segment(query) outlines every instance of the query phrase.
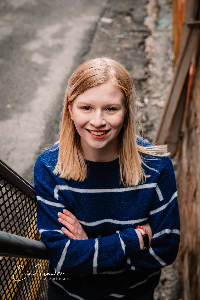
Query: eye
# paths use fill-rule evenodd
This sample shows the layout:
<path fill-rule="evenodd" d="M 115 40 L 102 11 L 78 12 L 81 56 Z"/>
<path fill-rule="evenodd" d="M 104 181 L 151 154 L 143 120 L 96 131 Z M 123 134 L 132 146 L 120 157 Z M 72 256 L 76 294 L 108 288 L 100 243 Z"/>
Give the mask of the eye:
<path fill-rule="evenodd" d="M 91 107 L 89 106 L 82 106 L 81 108 L 82 110 L 86 110 L 86 111 L 90 110 Z"/>
<path fill-rule="evenodd" d="M 118 110 L 117 109 L 116 107 L 108 107 L 107 110 L 111 112 L 114 111 Z"/>

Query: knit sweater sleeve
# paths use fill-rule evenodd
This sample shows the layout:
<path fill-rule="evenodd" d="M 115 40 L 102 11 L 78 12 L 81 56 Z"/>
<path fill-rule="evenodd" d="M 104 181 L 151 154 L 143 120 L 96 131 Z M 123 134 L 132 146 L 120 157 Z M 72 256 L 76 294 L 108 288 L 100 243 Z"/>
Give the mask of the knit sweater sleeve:
<path fill-rule="evenodd" d="M 161 172 L 157 183 L 155 197 L 149 215 L 149 223 L 152 229 L 152 235 L 153 235 L 150 249 L 147 251 L 141 251 L 137 257 L 131 257 L 131 260 L 129 260 L 130 268 L 140 271 L 146 271 L 157 268 L 160 268 L 170 264 L 174 261 L 177 255 L 179 246 L 180 238 L 180 220 L 178 204 L 177 197 L 177 192 L 176 181 L 173 166 L 170 157 L 166 157 L 162 159 L 165 162 L 163 170 Z"/>
<path fill-rule="evenodd" d="M 77 240 L 69 239 L 61 230 L 62 225 L 58 220 L 57 214 L 65 208 L 71 211 L 72 205 L 69 199 L 63 198 L 61 194 L 58 201 L 54 194 L 56 184 L 55 180 L 55 176 L 52 171 L 53 167 L 49 166 L 39 157 L 36 162 L 34 169 L 34 181 L 37 200 L 37 226 L 43 241 L 47 247 L 48 253 L 48 257 L 52 267 L 56 269 L 59 272 L 63 272 L 69 275 L 80 275 L 95 274 L 108 271 L 115 269 L 120 269 L 122 265 L 126 265 L 126 260 L 127 256 L 133 256 L 138 254 L 140 250 L 139 240 L 135 231 L 134 228 L 128 228 L 107 237 L 98 236 L 97 238 L 90 238 L 87 240 Z M 123 246 L 124 242 L 126 245 L 126 252 Z"/>

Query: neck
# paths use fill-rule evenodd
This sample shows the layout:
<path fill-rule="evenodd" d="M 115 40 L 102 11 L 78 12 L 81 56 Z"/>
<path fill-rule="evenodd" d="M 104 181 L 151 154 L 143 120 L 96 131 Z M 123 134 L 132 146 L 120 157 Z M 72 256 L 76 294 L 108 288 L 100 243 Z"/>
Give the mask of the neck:
<path fill-rule="evenodd" d="M 99 162 L 107 162 L 117 159 L 119 155 L 117 144 L 116 147 L 112 147 L 115 145 L 113 145 L 106 147 L 108 149 L 103 148 L 97 149 L 85 147 L 84 146 L 81 142 L 81 144 L 83 151 L 85 159 L 90 161 Z"/>
<path fill-rule="evenodd" d="M 99 153 L 96 153 L 92 155 L 85 155 L 85 159 L 90 161 L 97 162 L 107 162 L 112 161 L 118 158 L 118 154 L 115 155 L 111 155 L 103 156 Z"/>

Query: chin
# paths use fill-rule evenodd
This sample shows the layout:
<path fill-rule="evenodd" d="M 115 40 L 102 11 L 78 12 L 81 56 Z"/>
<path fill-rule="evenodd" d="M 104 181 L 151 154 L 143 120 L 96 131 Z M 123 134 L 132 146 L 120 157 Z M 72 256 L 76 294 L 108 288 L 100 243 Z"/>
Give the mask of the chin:
<path fill-rule="evenodd" d="M 102 149 L 106 147 L 108 145 L 90 145 L 90 148 L 97 149 Z"/>

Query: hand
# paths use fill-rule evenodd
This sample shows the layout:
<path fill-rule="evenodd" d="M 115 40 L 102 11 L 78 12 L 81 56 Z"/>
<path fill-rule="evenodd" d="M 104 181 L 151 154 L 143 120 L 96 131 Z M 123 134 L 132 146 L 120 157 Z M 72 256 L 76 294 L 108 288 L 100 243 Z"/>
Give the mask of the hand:
<path fill-rule="evenodd" d="M 75 216 L 69 211 L 65 209 L 64 208 L 63 213 L 59 212 L 58 215 L 59 218 L 58 219 L 63 225 L 67 227 L 68 228 L 63 227 L 61 228 L 62 232 L 68 236 L 70 238 L 74 239 L 83 240 L 88 239 L 88 237 L 81 225 Z"/>

